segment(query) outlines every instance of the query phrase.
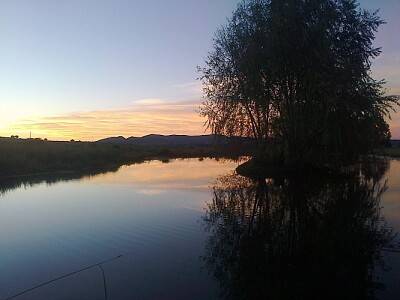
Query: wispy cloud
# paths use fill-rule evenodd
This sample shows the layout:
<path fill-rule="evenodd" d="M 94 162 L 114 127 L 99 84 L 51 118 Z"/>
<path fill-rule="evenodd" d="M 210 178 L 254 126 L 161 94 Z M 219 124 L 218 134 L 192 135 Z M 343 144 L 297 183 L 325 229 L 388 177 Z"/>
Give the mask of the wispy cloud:
<path fill-rule="evenodd" d="M 204 131 L 204 120 L 195 111 L 198 107 L 198 102 L 178 102 L 174 103 L 163 101 L 159 99 L 143 99 L 134 102 L 134 104 L 128 106 L 111 109 L 71 113 L 65 115 L 19 120 L 9 127 L 2 130 L 2 135 L 18 134 L 23 137 L 28 136 L 30 131 L 34 137 L 65 140 L 74 139 L 91 141 L 96 140 L 110 136 L 115 136 L 122 135 L 126 137 L 131 136 L 141 136 L 152 133 L 165 134 L 202 134 Z"/>
<path fill-rule="evenodd" d="M 152 99 L 142 99 L 134 101 L 134 104 L 139 105 L 137 104 L 144 105 L 150 105 L 161 104 L 164 102 L 160 99 L 156 99 L 150 98 Z"/>

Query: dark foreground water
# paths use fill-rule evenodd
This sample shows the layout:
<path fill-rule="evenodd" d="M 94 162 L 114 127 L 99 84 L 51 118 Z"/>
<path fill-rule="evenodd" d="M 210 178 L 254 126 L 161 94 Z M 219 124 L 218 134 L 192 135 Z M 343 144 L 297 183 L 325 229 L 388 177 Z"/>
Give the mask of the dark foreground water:
<path fill-rule="evenodd" d="M 42 299 L 186 299 L 333 298 L 394 298 L 400 294 L 397 284 L 400 273 L 399 239 L 394 234 L 400 231 L 400 162 L 393 160 L 386 163 L 362 165 L 356 173 L 361 175 L 342 178 L 323 178 L 316 176 L 312 178 L 250 181 L 233 173 L 237 162 L 189 159 L 163 163 L 158 161 L 123 167 L 119 171 L 100 174 L 69 174 L 51 179 L 33 179 L 17 182 L 2 182 L 0 198 L 0 299 Z"/>

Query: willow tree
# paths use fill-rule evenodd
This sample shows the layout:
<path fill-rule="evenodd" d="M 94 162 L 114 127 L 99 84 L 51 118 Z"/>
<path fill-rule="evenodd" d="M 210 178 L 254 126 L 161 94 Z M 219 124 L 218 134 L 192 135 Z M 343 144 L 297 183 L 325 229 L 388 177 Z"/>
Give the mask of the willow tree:
<path fill-rule="evenodd" d="M 199 69 L 203 74 L 201 78 L 206 99 L 200 111 L 203 116 L 207 116 L 210 129 L 216 134 L 250 136 L 257 139 L 261 155 L 265 151 L 267 139 L 272 133 L 270 125 L 275 112 L 271 102 L 272 97 L 269 86 L 271 85 L 266 68 L 268 57 L 266 51 L 268 44 L 265 38 L 268 34 L 269 27 L 268 20 L 268 14 L 263 3 L 254 2 L 247 4 L 240 4 L 227 26 L 223 27 L 216 32 L 214 43 L 214 51 L 210 53 L 206 61 L 206 67 Z"/>
<path fill-rule="evenodd" d="M 375 80 L 371 76 L 371 60 L 380 54 L 380 49 L 373 46 L 374 33 L 383 22 L 375 13 L 360 10 L 356 2 L 351 0 L 253 0 L 242 2 L 226 25 L 216 32 L 213 51 L 209 53 L 203 68 L 199 68 L 205 97 L 200 113 L 207 118 L 207 126 L 216 134 L 251 136 L 257 139 L 261 158 L 266 156 L 269 138 L 278 147 L 285 164 L 305 164 L 311 162 L 323 163 L 334 160 L 354 159 L 371 150 L 382 138 L 390 136 L 384 117 L 389 115 L 390 108 L 398 102 L 398 98 L 384 95 L 382 89 L 384 82 Z"/>

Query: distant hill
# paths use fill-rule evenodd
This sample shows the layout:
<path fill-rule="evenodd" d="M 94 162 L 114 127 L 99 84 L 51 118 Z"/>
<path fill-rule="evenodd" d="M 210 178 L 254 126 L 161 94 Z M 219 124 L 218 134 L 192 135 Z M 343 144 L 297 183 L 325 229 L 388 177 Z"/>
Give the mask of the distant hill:
<path fill-rule="evenodd" d="M 230 137 L 215 135 L 201 135 L 197 136 L 179 135 L 163 135 L 152 134 L 141 137 L 133 137 L 125 138 L 122 136 L 114 137 L 110 137 L 102 139 L 97 142 L 103 143 L 126 144 L 136 145 L 157 146 L 204 146 L 216 144 L 238 143 L 239 144 L 254 144 L 254 140 L 250 138 L 240 137 Z"/>

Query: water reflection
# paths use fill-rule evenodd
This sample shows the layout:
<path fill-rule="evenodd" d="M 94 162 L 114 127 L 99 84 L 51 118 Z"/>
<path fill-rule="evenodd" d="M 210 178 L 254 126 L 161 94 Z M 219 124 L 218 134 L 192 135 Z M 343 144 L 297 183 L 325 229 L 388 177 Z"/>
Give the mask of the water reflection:
<path fill-rule="evenodd" d="M 8 177 L 10 178 L 0 178 L 0 196 L 8 192 L 21 188 L 31 188 L 37 185 L 44 183 L 50 185 L 60 182 L 65 181 L 69 181 L 80 180 L 84 178 L 89 178 L 97 175 L 104 174 L 111 172 L 116 172 L 121 166 L 109 166 L 108 168 L 94 169 L 88 169 L 79 171 L 69 172 L 46 173 L 34 175 L 35 176 Z"/>
<path fill-rule="evenodd" d="M 393 235 L 380 215 L 380 199 L 386 188 L 386 183 L 378 183 L 387 169 L 387 163 L 377 164 L 370 163 L 353 170 L 352 175 L 327 178 L 322 177 L 294 178 L 278 181 L 267 179 L 255 181 L 233 174 L 221 177 L 213 186 L 213 196 L 204 218 L 205 228 L 210 234 L 203 259 L 211 273 L 217 278 L 220 284 L 222 298 L 237 299 L 255 299 L 268 297 L 274 299 L 340 298 L 361 299 L 371 297 L 374 289 L 383 287 L 374 277 L 372 271 L 380 257 L 380 250 L 392 240 Z"/>
<path fill-rule="evenodd" d="M 195 159 L 171 159 L 167 162 L 162 160 L 152 160 L 130 165 L 116 166 L 109 166 L 101 168 L 67 172 L 44 173 L 31 176 L 23 176 L 0 178 L 0 196 L 20 188 L 31 188 L 44 183 L 49 186 L 60 182 L 77 181 L 84 179 L 91 179 L 94 184 L 108 184 L 113 183 L 117 185 L 132 186 L 140 189 L 143 194 L 160 194 L 166 190 L 171 188 L 182 189 L 199 189 L 203 190 L 208 189 L 210 177 L 216 177 L 227 170 L 227 168 L 235 168 L 240 160 L 218 159 L 203 158 Z"/>

